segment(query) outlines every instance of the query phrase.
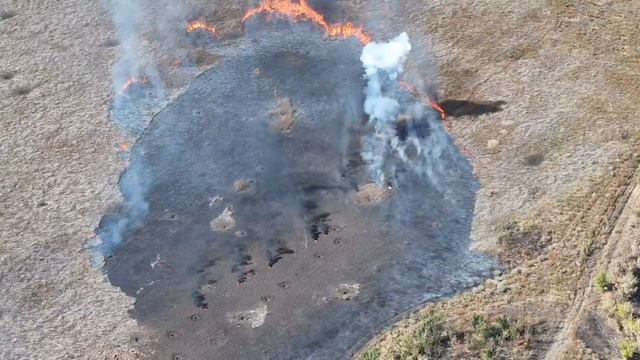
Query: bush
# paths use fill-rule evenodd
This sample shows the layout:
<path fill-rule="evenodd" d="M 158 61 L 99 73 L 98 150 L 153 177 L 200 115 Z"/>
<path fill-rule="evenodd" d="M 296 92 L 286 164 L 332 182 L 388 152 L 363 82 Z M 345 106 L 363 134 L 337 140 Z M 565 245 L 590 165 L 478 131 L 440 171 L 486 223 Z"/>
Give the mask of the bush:
<path fill-rule="evenodd" d="M 431 359 L 439 359 L 445 356 L 450 343 L 450 332 L 446 325 L 442 316 L 438 313 L 434 311 L 429 311 L 421 321 L 413 333 L 403 338 L 400 347 L 398 355 L 402 359 L 418 359 L 424 357 Z"/>
<path fill-rule="evenodd" d="M 619 349 L 621 357 L 624 360 L 632 359 L 636 354 L 637 352 L 637 345 L 631 340 L 626 338 L 622 340 L 622 341 L 619 345 Z"/>
<path fill-rule="evenodd" d="M 377 349 L 372 349 L 362 354 L 361 360 L 379 360 L 380 356 L 380 351 Z"/>
<path fill-rule="evenodd" d="M 614 312 L 615 316 L 621 321 L 629 318 L 632 316 L 632 312 L 630 304 L 627 302 L 622 302 L 624 303 L 619 303 L 615 305 Z"/>
<path fill-rule="evenodd" d="M 596 276 L 595 283 L 596 286 L 600 291 L 605 292 L 611 290 L 611 285 L 607 278 L 607 276 L 605 272 L 601 272 Z"/>
<path fill-rule="evenodd" d="M 638 319 L 630 318 L 626 320 L 624 324 L 624 328 L 627 334 L 630 334 L 637 338 L 640 338 L 640 320 Z"/>
<path fill-rule="evenodd" d="M 484 316 L 478 315 L 474 315 L 471 322 L 472 326 L 475 331 L 474 338 L 475 347 L 480 353 L 481 359 L 512 359 L 514 355 L 511 348 L 508 344 L 511 341 L 521 338 L 522 334 L 522 330 L 512 324 L 507 318 L 503 317 L 499 318 L 493 322 L 489 322 Z"/>

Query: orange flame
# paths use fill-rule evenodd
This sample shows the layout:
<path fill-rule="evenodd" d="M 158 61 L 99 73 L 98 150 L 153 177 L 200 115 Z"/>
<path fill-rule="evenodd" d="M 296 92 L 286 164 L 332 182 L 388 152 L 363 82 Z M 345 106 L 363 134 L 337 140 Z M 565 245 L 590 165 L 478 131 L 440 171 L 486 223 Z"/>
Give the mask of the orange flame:
<path fill-rule="evenodd" d="M 361 28 L 356 26 L 350 22 L 342 24 L 328 24 L 322 15 L 315 10 L 304 0 L 300 0 L 299 3 L 295 3 L 290 0 L 263 0 L 258 7 L 248 10 L 242 19 L 242 23 L 257 15 L 264 13 L 269 15 L 274 14 L 281 15 L 289 18 L 294 21 L 307 20 L 324 29 L 325 33 L 330 37 L 344 39 L 351 37 L 355 37 L 363 44 L 368 44 L 371 40 L 370 36 Z"/>
<path fill-rule="evenodd" d="M 187 22 L 186 30 L 189 34 L 190 33 L 201 30 L 208 32 L 214 36 L 214 37 L 218 37 L 217 31 L 215 27 L 204 22 L 200 20 L 195 20 L 197 21 L 192 21 L 188 23 Z"/>
<path fill-rule="evenodd" d="M 133 77 L 129 79 L 125 82 L 125 83 L 121 88 L 121 89 L 116 95 L 116 97 L 120 96 L 126 92 L 130 87 L 136 84 L 143 85 L 148 85 L 151 81 L 146 77 L 139 78 Z"/>
<path fill-rule="evenodd" d="M 416 98 L 420 99 L 423 103 L 439 113 L 444 126 L 449 133 L 452 129 L 447 119 L 446 113 L 439 103 L 433 100 L 427 94 L 421 94 L 415 86 L 410 84 L 405 81 L 400 81 L 400 87 L 404 90 L 408 92 Z"/>
<path fill-rule="evenodd" d="M 122 152 L 128 152 L 130 148 L 129 144 L 127 143 L 121 143 L 118 145 L 118 149 Z"/>

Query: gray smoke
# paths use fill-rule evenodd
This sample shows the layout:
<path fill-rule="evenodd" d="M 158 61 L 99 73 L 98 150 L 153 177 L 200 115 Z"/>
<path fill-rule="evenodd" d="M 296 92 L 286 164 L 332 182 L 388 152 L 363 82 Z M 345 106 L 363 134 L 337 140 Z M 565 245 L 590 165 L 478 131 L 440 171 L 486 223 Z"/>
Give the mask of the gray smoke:
<path fill-rule="evenodd" d="M 109 0 L 104 2 L 111 13 L 117 39 L 116 60 L 112 69 L 112 91 L 114 95 L 111 110 L 111 118 L 123 132 L 133 137 L 140 136 L 150 121 L 152 116 L 166 105 L 165 87 L 154 54 L 158 49 L 175 47 L 184 35 L 184 25 L 186 21 L 186 13 L 183 6 L 177 2 L 144 0 L 140 1 L 122 0 Z M 148 214 L 150 208 L 145 198 L 151 183 L 150 176 L 141 159 L 130 165 L 122 175 L 119 184 L 123 199 L 121 206 L 114 212 L 105 216 L 101 221 L 96 238 L 88 244 L 92 254 L 92 263 L 99 268 L 104 264 L 104 260 L 124 239 L 127 234 L 137 228 Z M 125 90 L 125 86 L 131 80 L 145 82 L 132 85 Z M 154 13 L 154 9 L 162 9 L 162 13 Z M 132 151 L 140 151 L 134 147 Z"/>

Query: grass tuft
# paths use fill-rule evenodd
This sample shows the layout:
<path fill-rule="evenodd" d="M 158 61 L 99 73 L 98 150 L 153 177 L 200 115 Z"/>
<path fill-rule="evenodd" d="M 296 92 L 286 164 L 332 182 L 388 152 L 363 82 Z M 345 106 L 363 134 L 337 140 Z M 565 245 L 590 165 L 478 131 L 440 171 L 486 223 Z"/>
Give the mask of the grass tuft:
<path fill-rule="evenodd" d="M 377 349 L 373 349 L 371 350 L 367 351 L 361 355 L 361 360 L 379 360 L 380 358 L 380 351 Z"/>
<path fill-rule="evenodd" d="M 602 292 L 606 292 L 611 290 L 611 284 L 608 280 L 606 273 L 604 271 L 600 271 L 602 272 L 599 272 L 597 276 L 596 275 L 595 284 L 596 288 L 600 290 Z"/>

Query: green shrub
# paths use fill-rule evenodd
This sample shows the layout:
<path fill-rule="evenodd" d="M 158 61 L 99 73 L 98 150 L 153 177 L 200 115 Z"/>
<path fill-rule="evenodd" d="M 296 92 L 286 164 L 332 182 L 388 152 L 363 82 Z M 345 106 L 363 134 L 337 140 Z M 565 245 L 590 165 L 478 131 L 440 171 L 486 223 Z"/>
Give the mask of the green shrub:
<path fill-rule="evenodd" d="M 595 283 L 596 286 L 600 291 L 605 292 L 611 290 L 611 283 L 608 281 L 607 276 L 605 272 L 601 272 L 596 276 Z"/>
<path fill-rule="evenodd" d="M 632 316 L 632 312 L 630 304 L 627 302 L 622 302 L 624 303 L 619 303 L 615 305 L 614 312 L 615 316 L 621 321 L 629 318 Z"/>
<path fill-rule="evenodd" d="M 624 360 L 632 359 L 636 354 L 637 352 L 637 347 L 636 343 L 631 340 L 625 337 L 619 345 L 619 349 L 621 357 Z"/>
<path fill-rule="evenodd" d="M 431 311 L 426 314 L 412 334 L 405 337 L 401 340 L 399 355 L 401 359 L 418 359 L 426 356 L 429 359 L 439 359 L 445 356 L 450 344 L 450 332 L 446 325 L 442 316 L 435 311 Z"/>
<path fill-rule="evenodd" d="M 624 326 L 625 332 L 632 335 L 637 338 L 640 338 L 640 319 L 632 318 L 630 318 L 625 321 Z"/>
<path fill-rule="evenodd" d="M 361 359 L 364 360 L 379 360 L 380 356 L 380 351 L 377 349 L 372 349 L 363 353 Z"/>
<path fill-rule="evenodd" d="M 504 359 L 512 359 L 514 355 L 508 345 L 510 341 L 515 340 L 521 337 L 522 333 L 521 329 L 511 323 L 507 318 L 503 317 L 499 318 L 493 322 L 488 321 L 484 316 L 478 315 L 473 315 L 471 323 L 475 332 L 472 336 L 472 344 L 480 354 L 480 356 L 483 360 Z"/>

